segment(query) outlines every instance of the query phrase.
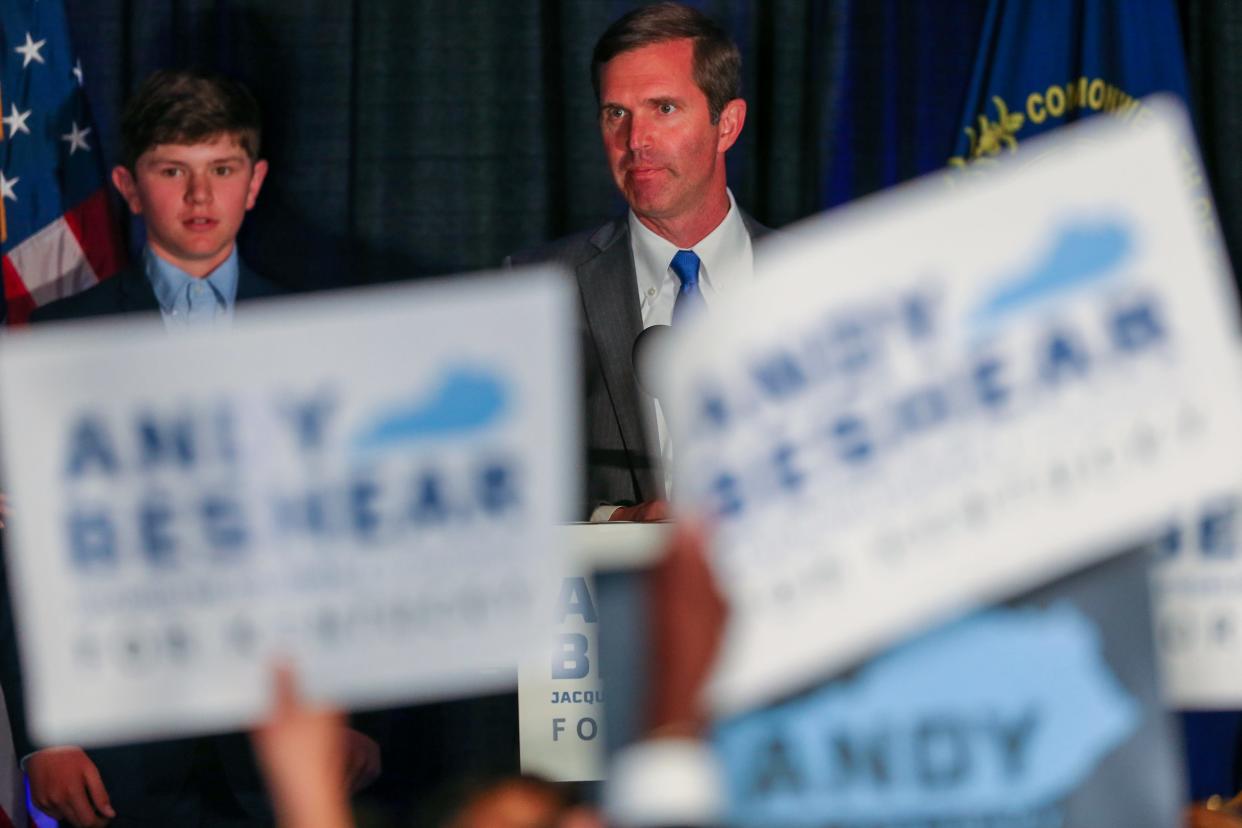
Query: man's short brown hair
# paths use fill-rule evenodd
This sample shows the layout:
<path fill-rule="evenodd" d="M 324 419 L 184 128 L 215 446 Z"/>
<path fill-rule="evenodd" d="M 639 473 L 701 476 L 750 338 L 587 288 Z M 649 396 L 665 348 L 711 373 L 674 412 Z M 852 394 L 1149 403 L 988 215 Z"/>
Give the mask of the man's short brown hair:
<path fill-rule="evenodd" d="M 601 36 L 594 49 L 591 68 L 592 81 L 597 99 L 600 95 L 600 78 L 603 65 L 621 53 L 672 40 L 691 39 L 694 43 L 693 74 L 695 82 L 707 98 L 712 123 L 716 123 L 727 102 L 741 97 L 741 57 L 738 47 L 722 27 L 699 11 L 676 3 L 663 2 L 638 8 L 617 19 Z"/>
<path fill-rule="evenodd" d="M 208 142 L 221 135 L 232 135 L 252 161 L 257 160 L 260 148 L 261 125 L 259 107 L 253 96 L 241 83 L 219 75 L 193 70 L 158 70 L 148 77 L 125 107 L 121 121 L 122 156 L 124 164 L 132 171 L 139 157 L 152 147 L 165 144 L 191 145 Z"/>

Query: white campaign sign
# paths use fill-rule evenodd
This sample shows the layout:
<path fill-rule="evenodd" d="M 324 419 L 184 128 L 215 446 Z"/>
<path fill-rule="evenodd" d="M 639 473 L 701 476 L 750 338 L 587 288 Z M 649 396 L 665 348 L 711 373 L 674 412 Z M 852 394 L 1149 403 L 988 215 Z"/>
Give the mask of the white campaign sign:
<path fill-rule="evenodd" d="M 553 618 L 553 631 L 539 656 L 526 659 L 519 665 L 519 738 L 522 771 L 556 781 L 590 781 L 603 779 L 604 755 L 604 685 L 600 675 L 597 638 L 598 618 L 593 576 L 571 567 L 561 579 Z"/>
<path fill-rule="evenodd" d="M 1235 709 L 1242 705 L 1242 672 L 1237 668 L 1242 654 L 1242 488 L 1234 488 L 1203 499 L 1179 513 L 1157 544 L 1159 561 L 1152 574 L 1155 638 L 1160 658 L 1162 685 L 1167 704 L 1177 709 Z"/>
<path fill-rule="evenodd" d="M 798 689 L 937 618 L 1033 586 L 1154 533 L 1175 505 L 1233 484 L 1242 454 L 1242 385 L 1231 280 L 1212 226 L 1192 210 L 1189 185 L 1199 171 L 1183 114 L 1157 101 L 1129 126 L 1099 118 L 1040 143 L 1031 163 L 997 166 L 952 188 L 940 176 L 804 223 L 759 251 L 757 284 L 679 335 L 665 371 L 662 399 L 672 416 L 681 505 L 719 516 L 716 562 L 735 612 L 712 693 L 723 710 L 755 704 Z"/>
<path fill-rule="evenodd" d="M 572 464 L 577 435 L 572 292 L 557 272 L 517 272 L 495 277 L 308 297 L 246 307 L 230 330 L 168 334 L 159 319 L 82 323 L 11 333 L 0 342 L 0 415 L 5 487 L 15 511 L 10 521 L 12 586 L 19 614 L 32 729 L 46 743 L 92 743 L 229 728 L 255 720 L 269 705 L 272 658 L 292 660 L 307 696 L 359 708 L 513 686 L 517 653 L 532 646 L 562 544 L 556 529 L 574 502 Z"/>
<path fill-rule="evenodd" d="M 652 564 L 661 554 L 670 524 L 620 522 L 570 525 L 559 528 L 567 560 L 545 623 L 545 646 L 520 663 L 518 691 L 521 770 L 555 781 L 591 781 L 604 779 L 605 755 L 604 708 L 605 686 L 601 675 L 597 633 L 600 616 L 592 572 L 602 570 L 629 570 Z M 623 705 L 637 705 L 637 700 L 621 699 Z"/>

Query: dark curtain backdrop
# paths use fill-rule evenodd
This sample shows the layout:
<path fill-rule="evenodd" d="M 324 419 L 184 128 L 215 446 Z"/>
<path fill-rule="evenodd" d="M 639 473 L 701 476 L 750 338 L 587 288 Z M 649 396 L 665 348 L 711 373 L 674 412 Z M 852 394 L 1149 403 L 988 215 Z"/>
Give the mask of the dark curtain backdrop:
<path fill-rule="evenodd" d="M 589 53 L 599 33 L 634 2 L 618 0 L 65 0 L 105 154 L 117 158 L 117 114 L 124 99 L 147 73 L 158 67 L 197 65 L 239 77 L 253 88 L 265 112 L 265 151 L 273 171 L 242 238 L 243 255 L 256 269 L 295 288 L 354 285 L 496 267 L 507 254 L 600 222 L 623 209 L 606 172 L 588 74 Z M 987 0 L 703 0 L 693 3 L 722 22 L 742 45 L 749 115 L 740 144 L 730 154 L 730 180 L 738 200 L 761 220 L 774 227 L 940 167 L 952 154 Z M 1236 262 L 1242 253 L 1242 170 L 1234 139 L 1242 125 L 1242 5 L 1232 0 L 1179 0 L 1200 137 L 1227 239 Z M 396 718 L 386 798 L 420 798 L 444 781 L 516 766 L 511 696 L 481 702 L 438 705 Z M 1218 737 L 1235 719 L 1191 722 Z M 1203 755 L 1202 767 L 1227 775 L 1223 755 Z"/>
<path fill-rule="evenodd" d="M 248 82 L 265 111 L 265 150 L 273 172 L 243 238 L 243 252 L 256 269 L 298 287 L 351 284 L 494 267 L 508 254 L 604 220 L 622 209 L 605 169 L 588 72 L 590 49 L 601 30 L 633 4 L 606 0 L 455 2 L 404 0 L 68 0 L 67 9 L 107 156 L 117 155 L 116 116 L 125 97 L 148 72 L 162 66 L 193 65 L 216 69 Z M 699 4 L 737 33 L 745 54 L 747 98 L 753 103 L 741 144 L 731 155 L 733 188 L 740 201 L 769 223 L 780 224 L 815 211 L 830 145 L 827 114 L 841 54 L 835 48 L 845 3 L 798 0 L 764 3 L 735 1 Z"/>
<path fill-rule="evenodd" d="M 265 109 L 265 151 L 273 171 L 242 237 L 243 254 L 256 269 L 295 287 L 357 284 L 494 267 L 509 253 L 600 223 L 623 209 L 605 169 L 588 72 L 592 44 L 609 22 L 636 4 L 627 0 L 486 0 L 467 2 L 379 0 L 66 0 L 74 42 L 81 53 L 106 157 L 116 158 L 119 107 L 141 79 L 156 67 L 193 65 L 214 69 L 247 81 Z M 730 154 L 730 180 L 737 199 L 763 222 L 775 227 L 941 166 L 952 152 L 972 59 L 987 0 L 924 3 L 919 0 L 718 0 L 692 3 L 721 21 L 738 39 L 744 57 L 744 93 L 751 107 L 740 143 Z"/>
<path fill-rule="evenodd" d="M 1232 0 L 1181 0 L 1180 6 L 1197 131 L 1200 147 L 1237 281 L 1242 260 L 1242 157 L 1238 135 L 1242 135 L 1242 111 L 1237 103 L 1242 99 L 1242 5 Z M 1184 717 L 1189 747 L 1189 777 L 1193 796 L 1200 798 L 1224 791 L 1234 791 L 1242 787 L 1242 715 L 1238 711 L 1198 712 Z"/>
<path fill-rule="evenodd" d="M 1193 101 L 1201 149 L 1237 279 L 1242 261 L 1242 139 L 1242 107 L 1238 106 L 1242 98 L 1242 4 L 1231 0 L 1182 0 L 1181 7 Z"/>
<path fill-rule="evenodd" d="M 634 4 L 628 0 L 353 0 L 65 0 L 106 155 L 115 159 L 117 114 L 124 98 L 149 71 L 162 66 L 195 65 L 216 69 L 248 81 L 264 106 L 270 180 L 243 237 L 243 250 L 256 268 L 297 287 L 356 284 L 494 267 L 509 253 L 597 223 L 622 209 L 605 170 L 588 76 L 590 47 L 607 23 Z M 957 137 L 966 83 L 987 0 L 703 0 L 695 3 L 734 31 L 744 53 L 744 89 L 751 108 L 742 139 L 730 156 L 732 186 L 741 204 L 774 227 L 943 166 Z M 1242 255 L 1242 170 L 1233 147 L 1242 112 L 1234 103 L 1242 81 L 1242 5 L 1230 0 L 1179 0 L 1201 142 L 1233 258 Z"/>

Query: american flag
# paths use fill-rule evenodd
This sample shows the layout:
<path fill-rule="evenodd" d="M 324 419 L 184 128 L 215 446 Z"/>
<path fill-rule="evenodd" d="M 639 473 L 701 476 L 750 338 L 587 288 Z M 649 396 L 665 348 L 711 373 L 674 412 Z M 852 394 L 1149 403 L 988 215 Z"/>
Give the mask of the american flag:
<path fill-rule="evenodd" d="M 109 212 L 103 160 L 83 90 L 83 67 L 72 51 L 62 0 L 0 0 L 0 38 L 4 47 L 0 83 L 0 109 L 2 125 L 0 145 L 0 249 L 3 253 L 3 283 L 9 323 L 22 323 L 36 306 L 77 293 L 114 274 L 123 265 L 123 254 Z"/>

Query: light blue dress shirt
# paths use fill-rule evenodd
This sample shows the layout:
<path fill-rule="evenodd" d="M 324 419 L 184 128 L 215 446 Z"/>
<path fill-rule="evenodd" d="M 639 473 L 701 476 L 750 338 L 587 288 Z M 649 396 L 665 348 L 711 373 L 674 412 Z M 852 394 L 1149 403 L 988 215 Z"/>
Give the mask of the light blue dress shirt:
<path fill-rule="evenodd" d="M 169 330 L 230 324 L 232 318 L 239 276 L 239 262 L 236 246 L 227 259 L 205 277 L 196 278 L 158 256 L 149 246 L 144 251 L 145 272 L 159 304 L 163 320 Z"/>

